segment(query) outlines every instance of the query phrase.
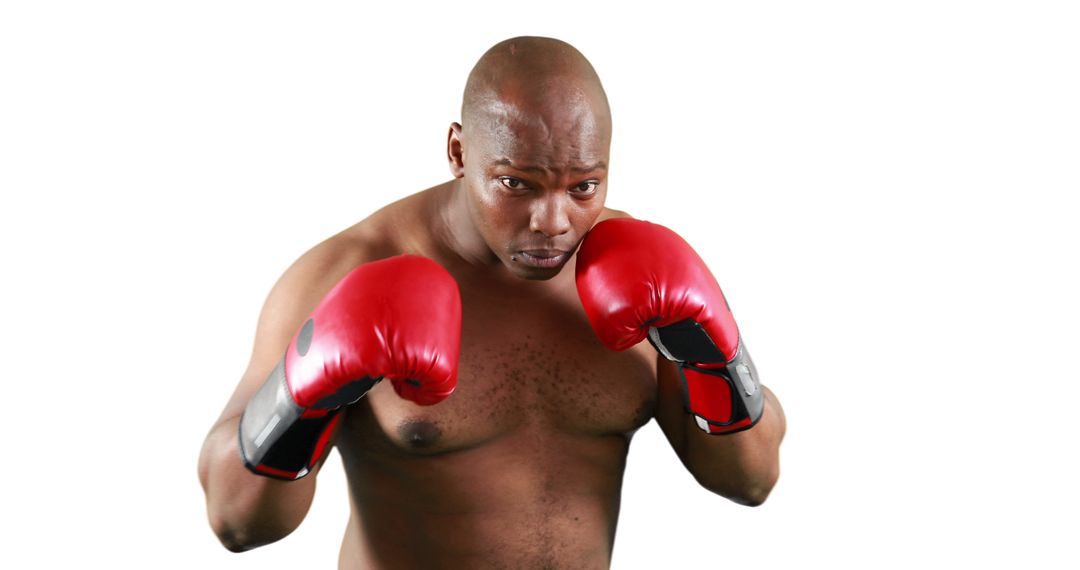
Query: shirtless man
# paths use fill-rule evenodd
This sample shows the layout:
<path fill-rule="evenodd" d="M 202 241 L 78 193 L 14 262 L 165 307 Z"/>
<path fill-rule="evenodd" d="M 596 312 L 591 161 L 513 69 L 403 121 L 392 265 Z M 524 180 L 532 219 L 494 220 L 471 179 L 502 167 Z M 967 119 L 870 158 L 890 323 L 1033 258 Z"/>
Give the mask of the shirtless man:
<path fill-rule="evenodd" d="M 654 417 L 688 470 L 706 489 L 743 505 L 763 503 L 778 478 L 778 449 L 786 427 L 783 412 L 773 394 L 756 382 L 744 349 L 733 355 L 739 337 L 715 282 L 700 285 L 718 322 L 703 325 L 729 364 L 678 365 L 656 349 L 680 357 L 677 334 L 639 343 L 651 323 L 638 323 L 627 337 L 604 311 L 622 302 L 604 298 L 629 279 L 621 267 L 612 276 L 605 250 L 624 245 L 661 248 L 659 258 L 637 260 L 659 266 L 700 268 L 697 279 L 712 280 L 699 259 L 666 232 L 604 206 L 611 123 L 606 96 L 591 65 L 576 49 L 558 40 L 525 37 L 502 41 L 487 52 L 471 72 L 464 95 L 461 122 L 450 125 L 447 156 L 454 179 L 397 201 L 309 250 L 285 272 L 268 296 L 259 321 L 250 366 L 205 442 L 198 464 L 211 526 L 228 550 L 243 551 L 281 539 L 300 525 L 313 499 L 319 466 L 332 445 L 340 451 L 350 490 L 351 515 L 340 555 L 340 568 L 608 568 L 613 547 L 625 463 L 632 433 Z M 311 396 L 303 405 L 252 397 L 283 389 L 282 354 L 314 347 L 309 323 L 339 318 L 352 307 L 327 295 L 338 283 L 367 289 L 354 291 L 355 303 L 364 303 L 375 289 L 406 313 L 417 306 L 434 315 L 400 327 L 436 337 L 419 352 L 443 351 L 418 367 L 434 379 L 348 383 L 348 394 L 320 407 L 309 403 L 336 390 Z M 333 408 L 340 420 L 319 437 L 307 469 L 275 468 L 249 451 L 270 427 L 240 428 L 241 417 L 260 418 L 283 404 L 304 412 Z M 575 269 L 583 275 L 580 246 L 589 229 L 608 218 L 637 224 L 589 242 L 593 267 L 575 284 Z M 721 407 L 755 417 L 711 418 L 717 391 L 728 389 Z M 719 367 L 743 384 L 703 378 Z M 361 272 L 402 260 L 413 261 L 378 274 Z M 460 290 L 460 315 L 454 315 L 455 284 Z M 441 267 L 453 280 L 430 276 Z M 416 291 L 409 282 L 438 289 Z M 389 372 L 363 369 L 371 377 Z"/>

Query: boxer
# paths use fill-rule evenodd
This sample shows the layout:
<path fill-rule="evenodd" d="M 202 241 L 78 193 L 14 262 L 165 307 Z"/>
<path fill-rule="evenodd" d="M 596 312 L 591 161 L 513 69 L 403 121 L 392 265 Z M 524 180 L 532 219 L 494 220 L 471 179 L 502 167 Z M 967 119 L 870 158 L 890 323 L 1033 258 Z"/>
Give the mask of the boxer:
<path fill-rule="evenodd" d="M 605 207 L 611 122 L 606 95 L 592 66 L 574 47 L 554 39 L 524 37 L 500 42 L 483 55 L 470 74 L 464 92 L 461 121 L 449 126 L 446 155 L 453 179 L 397 201 L 317 245 L 288 268 L 270 292 L 260 315 L 250 365 L 205 442 L 198 465 L 211 527 L 227 549 L 241 551 L 278 541 L 300 525 L 311 503 L 320 467 L 331 447 L 340 452 L 350 491 L 351 515 L 340 550 L 340 568 L 607 568 L 611 562 L 627 451 L 634 432 L 654 418 L 687 469 L 705 489 L 743 505 L 760 505 L 776 483 L 786 419 L 775 395 L 762 384 L 719 286 L 694 249 L 671 230 Z"/>

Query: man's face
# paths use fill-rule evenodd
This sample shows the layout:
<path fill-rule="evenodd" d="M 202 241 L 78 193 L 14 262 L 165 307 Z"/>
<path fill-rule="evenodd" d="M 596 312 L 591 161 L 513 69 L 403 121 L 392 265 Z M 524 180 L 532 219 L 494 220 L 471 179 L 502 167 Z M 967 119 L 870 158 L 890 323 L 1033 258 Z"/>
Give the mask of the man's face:
<path fill-rule="evenodd" d="M 513 274 L 526 279 L 549 279 L 558 274 L 602 211 L 605 199 L 610 130 L 605 121 L 597 118 L 588 104 L 552 105 L 535 110 L 510 102 L 497 102 L 484 119 L 463 127 L 463 184 L 472 221 L 489 248 Z"/>

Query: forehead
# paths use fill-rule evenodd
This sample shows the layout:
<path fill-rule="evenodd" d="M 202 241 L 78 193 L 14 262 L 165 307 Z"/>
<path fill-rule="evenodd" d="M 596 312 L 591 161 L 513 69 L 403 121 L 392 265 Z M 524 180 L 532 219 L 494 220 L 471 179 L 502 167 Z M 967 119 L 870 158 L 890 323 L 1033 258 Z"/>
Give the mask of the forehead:
<path fill-rule="evenodd" d="M 610 128 L 605 116 L 585 97 L 559 97 L 536 102 L 520 101 L 506 97 L 489 101 L 468 135 L 485 153 L 496 159 L 501 158 L 563 164 L 606 162 L 610 139 Z"/>

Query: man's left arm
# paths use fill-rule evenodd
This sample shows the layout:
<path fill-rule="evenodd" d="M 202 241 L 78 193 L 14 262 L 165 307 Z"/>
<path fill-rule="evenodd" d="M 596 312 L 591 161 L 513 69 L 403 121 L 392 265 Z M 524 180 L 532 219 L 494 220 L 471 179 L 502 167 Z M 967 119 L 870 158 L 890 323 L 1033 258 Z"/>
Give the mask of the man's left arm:
<path fill-rule="evenodd" d="M 677 364 L 659 355 L 657 360 L 658 398 L 655 418 L 683 464 L 702 486 L 715 493 L 743 505 L 756 506 L 764 502 L 779 477 L 779 447 L 786 430 L 786 419 L 778 398 L 767 388 L 762 385 L 764 408 L 761 417 L 753 427 L 733 433 L 721 434 L 709 434 L 699 428 L 693 415 L 687 412 L 684 406 L 684 393 Z"/>
<path fill-rule="evenodd" d="M 762 504 L 778 478 L 778 448 L 785 430 L 785 417 L 774 395 L 762 386 L 754 363 L 747 350 L 723 293 L 703 261 L 686 241 L 665 226 L 625 217 L 598 222 L 584 238 L 577 253 L 576 283 L 585 313 L 601 341 L 612 350 L 626 350 L 647 338 L 658 352 L 657 374 L 659 383 L 658 422 L 684 464 L 703 486 L 738 503 L 750 505 Z"/>

